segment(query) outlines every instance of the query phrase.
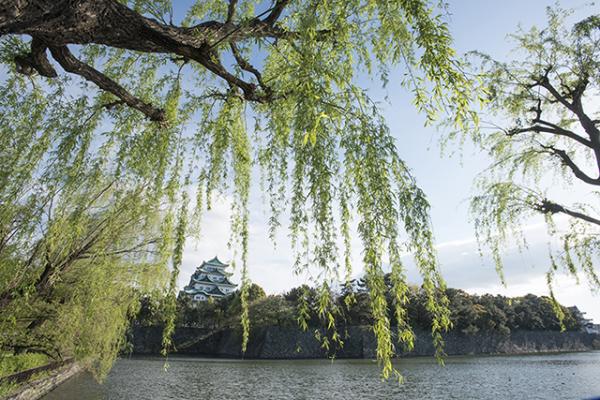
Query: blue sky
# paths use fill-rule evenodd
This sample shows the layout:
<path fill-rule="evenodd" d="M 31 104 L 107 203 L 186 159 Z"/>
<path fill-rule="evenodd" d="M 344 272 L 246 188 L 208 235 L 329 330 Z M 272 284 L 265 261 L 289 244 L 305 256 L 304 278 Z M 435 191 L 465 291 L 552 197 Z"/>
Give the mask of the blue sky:
<path fill-rule="evenodd" d="M 386 91 L 381 90 L 376 83 L 363 82 L 374 98 L 383 101 L 387 93 L 389 100 L 381 105 L 388 124 L 396 139 L 399 154 L 409 165 L 432 205 L 431 214 L 442 271 L 449 285 L 475 293 L 489 292 L 510 295 L 522 295 L 527 293 L 546 294 L 545 275 L 548 264 L 548 242 L 543 224 L 534 219 L 526 228 L 530 249 L 522 253 L 515 247 L 508 247 L 505 256 L 507 288 L 502 287 L 489 258 L 479 256 L 468 214 L 468 197 L 473 194 L 473 178 L 490 163 L 482 151 L 466 143 L 454 156 L 440 156 L 439 138 L 445 133 L 433 127 L 424 127 L 424 117 L 416 113 L 409 94 L 400 87 L 401 70 L 395 72 Z M 545 6 L 554 5 L 554 1 L 538 0 L 521 1 L 515 0 L 494 1 L 490 0 L 450 0 L 450 26 L 457 50 L 460 54 L 472 50 L 481 50 L 498 59 L 508 59 L 513 44 L 506 38 L 520 24 L 526 29 L 534 25 L 543 26 L 545 22 Z M 306 281 L 307 276 L 294 276 L 291 267 L 293 260 L 289 244 L 284 229 L 279 233 L 275 249 L 268 239 L 267 222 L 267 209 L 262 203 L 259 187 L 255 184 L 251 202 L 250 278 L 271 293 L 281 292 Z M 200 242 L 190 242 L 186 249 L 179 285 L 185 285 L 196 266 L 215 255 L 226 261 L 233 256 L 227 248 L 229 207 L 227 199 L 223 199 L 216 207 L 206 215 L 202 226 L 203 234 Z M 557 288 L 559 301 L 566 305 L 576 304 L 596 320 L 600 321 L 600 298 L 591 294 L 585 284 L 577 285 L 571 278 L 559 277 Z M 600 9 L 581 1 L 562 1 L 562 7 L 576 9 L 573 22 Z M 353 257 L 356 276 L 361 274 L 359 244 L 357 240 Z M 418 283 L 418 276 L 407 259 L 409 279 Z M 234 280 L 240 276 L 236 273 Z"/>

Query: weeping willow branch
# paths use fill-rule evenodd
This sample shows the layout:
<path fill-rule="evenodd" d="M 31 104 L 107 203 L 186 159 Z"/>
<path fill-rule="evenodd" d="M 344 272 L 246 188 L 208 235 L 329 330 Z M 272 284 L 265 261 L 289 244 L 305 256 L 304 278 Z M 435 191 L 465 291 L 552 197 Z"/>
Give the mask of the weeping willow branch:
<path fill-rule="evenodd" d="M 518 50 L 524 52 L 524 57 L 507 63 L 500 63 L 487 56 L 481 57 L 482 78 L 490 103 L 487 108 L 494 116 L 511 120 L 512 129 L 499 129 L 486 136 L 482 143 L 488 147 L 494 163 L 477 181 L 480 193 L 472 198 L 471 210 L 480 247 L 490 247 L 497 270 L 501 273 L 503 264 L 500 250 L 516 241 L 522 250 L 527 244 L 523 228 L 534 217 L 543 217 L 548 227 L 548 234 L 563 244 L 558 250 L 553 239 L 549 244 L 549 270 L 547 276 L 548 287 L 558 318 L 562 318 L 554 294 L 553 284 L 561 267 L 570 275 L 577 277 L 577 271 L 584 272 L 593 291 L 600 287 L 595 267 L 599 256 L 598 229 L 600 221 L 596 216 L 597 187 L 600 183 L 600 133 L 593 117 L 598 111 L 595 100 L 600 86 L 598 71 L 600 44 L 598 16 L 589 17 L 571 27 L 565 26 L 565 17 L 571 11 L 558 8 L 548 8 L 548 24 L 544 30 L 519 31 L 516 35 Z M 590 191 L 588 201 L 575 203 L 573 193 L 581 188 Z M 564 188 L 564 201 L 558 203 L 548 199 L 548 194 Z M 559 226 L 555 218 L 558 214 L 566 217 Z"/>
<path fill-rule="evenodd" d="M 559 204 L 546 199 L 545 199 L 540 203 L 538 204 L 536 209 L 543 214 L 553 214 L 562 213 L 581 220 L 600 226 L 600 220 L 580 212 L 569 209 Z"/>

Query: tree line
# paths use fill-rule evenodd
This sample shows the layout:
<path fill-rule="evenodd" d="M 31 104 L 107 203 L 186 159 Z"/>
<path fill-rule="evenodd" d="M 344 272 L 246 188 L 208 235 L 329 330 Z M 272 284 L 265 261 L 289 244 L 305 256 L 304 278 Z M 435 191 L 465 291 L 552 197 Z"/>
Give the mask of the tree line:
<path fill-rule="evenodd" d="M 515 297 L 487 294 L 481 295 L 471 294 L 459 289 L 447 288 L 446 292 L 449 302 L 451 330 L 470 335 L 478 333 L 493 333 L 507 335 L 516 330 L 579 331 L 583 326 L 582 316 L 561 304 L 562 320 L 558 317 L 552 300 L 547 296 L 528 295 Z M 319 289 L 305 285 L 294 288 L 282 294 L 267 295 L 260 286 L 252 283 L 249 293 L 249 310 L 252 330 L 273 326 L 300 327 L 299 315 L 304 304 L 308 304 L 308 311 L 305 317 L 305 328 L 316 329 L 327 327 L 327 321 L 319 312 Z M 229 297 L 194 303 L 188 296 L 180 296 L 177 305 L 177 325 L 181 327 L 196 327 L 212 329 L 216 331 L 223 329 L 238 329 L 241 312 L 240 292 L 236 291 Z M 373 322 L 368 288 L 364 279 L 352 281 L 331 296 L 335 299 L 335 324 L 338 330 L 348 326 L 371 326 Z M 407 313 L 412 327 L 427 331 L 431 330 L 433 319 L 426 306 L 427 298 L 422 288 L 411 284 L 408 296 Z M 161 300 L 146 295 L 142 299 L 140 311 L 132 321 L 134 326 L 154 326 L 163 324 L 164 318 Z M 393 326 L 398 324 L 391 309 L 388 314 Z M 391 285 L 389 275 L 386 275 L 386 284 Z"/>

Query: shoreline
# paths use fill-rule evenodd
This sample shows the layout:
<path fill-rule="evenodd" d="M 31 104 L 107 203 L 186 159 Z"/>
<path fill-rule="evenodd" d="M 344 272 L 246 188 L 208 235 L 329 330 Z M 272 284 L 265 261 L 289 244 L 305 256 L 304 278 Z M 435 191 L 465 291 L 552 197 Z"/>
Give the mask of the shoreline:
<path fill-rule="evenodd" d="M 30 381 L 26 381 L 19 384 L 8 394 L 0 399 L 5 400 L 38 400 L 70 379 L 84 371 L 83 367 L 76 361 L 71 361 L 55 369 L 47 371 L 47 375 L 35 379 Z"/>
<path fill-rule="evenodd" d="M 278 362 L 295 362 L 318 361 L 335 362 L 360 361 L 376 363 L 376 359 L 364 358 L 259 358 L 243 358 L 223 356 L 219 357 L 215 356 L 209 356 L 180 353 L 174 353 L 165 357 L 160 355 L 142 354 L 120 355 L 116 360 L 138 360 L 161 361 L 169 362 L 179 360 L 194 360 L 212 362 Z M 546 351 L 519 353 L 504 353 L 458 354 L 444 356 L 443 359 L 478 358 L 511 357 L 519 357 L 555 355 L 586 353 L 600 353 L 600 349 L 590 349 L 588 350 L 580 350 Z M 435 360 L 435 356 L 423 355 L 405 355 L 391 359 L 395 362 L 407 359 L 412 360 Z"/>
<path fill-rule="evenodd" d="M 199 328 L 177 328 L 173 337 L 176 351 L 171 354 L 229 359 L 365 359 L 376 359 L 376 339 L 368 326 L 347 326 L 347 336 L 343 338 L 344 346 L 328 351 L 321 348 L 321 343 L 314 338 L 314 332 L 289 327 L 271 326 L 256 330 L 251 334 L 246 353 L 241 353 L 241 334 L 235 330 L 218 331 L 208 337 L 205 331 Z M 490 355 L 555 353 L 600 350 L 600 335 L 571 331 L 564 332 L 554 331 L 515 331 L 508 335 L 502 335 L 492 332 L 482 332 L 473 334 L 451 331 L 444 335 L 444 351 L 447 356 L 468 355 Z M 131 337 L 131 355 L 158 355 L 161 349 L 162 328 L 158 326 L 134 328 Z M 398 347 L 398 358 L 410 357 L 431 356 L 435 354 L 435 349 L 431 341 L 430 331 L 415 330 L 414 348 L 410 351 L 403 351 Z"/>

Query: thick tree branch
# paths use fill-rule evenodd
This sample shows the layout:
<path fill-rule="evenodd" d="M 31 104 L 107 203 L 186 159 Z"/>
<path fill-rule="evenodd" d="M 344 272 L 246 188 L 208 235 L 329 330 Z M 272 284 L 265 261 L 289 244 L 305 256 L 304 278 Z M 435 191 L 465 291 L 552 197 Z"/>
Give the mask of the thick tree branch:
<path fill-rule="evenodd" d="M 271 90 L 264 82 L 262 78 L 262 74 L 253 66 L 246 60 L 241 56 L 240 52 L 235 43 L 231 43 L 230 46 L 235 59 L 238 65 L 244 70 L 251 73 L 256 77 L 257 81 L 266 94 L 270 96 Z"/>
<path fill-rule="evenodd" d="M 542 148 L 549 153 L 557 157 L 562 161 L 563 165 L 567 166 L 573 173 L 577 178 L 588 184 L 600 186 L 600 178 L 593 178 L 588 175 L 579 168 L 579 167 L 567 153 L 567 152 L 561 149 L 558 149 L 553 146 L 549 145 L 541 145 Z"/>
<path fill-rule="evenodd" d="M 267 97 L 263 94 L 257 92 L 257 88 L 255 84 L 247 82 L 226 70 L 216 55 L 204 58 L 202 55 L 197 55 L 193 50 L 187 54 L 190 58 L 197 61 L 210 71 L 227 81 L 232 88 L 238 87 L 242 90 L 244 99 L 251 101 L 262 102 L 267 101 Z"/>
<path fill-rule="evenodd" d="M 45 77 L 54 78 L 58 76 L 54 68 L 50 63 L 46 55 L 47 46 L 40 40 L 34 37 L 31 43 L 31 52 L 24 55 L 18 55 L 14 57 L 15 62 L 18 72 L 27 75 L 31 75 L 36 72 Z"/>
<path fill-rule="evenodd" d="M 252 38 L 268 37 L 281 38 L 290 33 L 276 26 L 271 22 L 277 14 L 288 1 L 278 2 L 264 21 L 257 18 L 236 25 L 230 22 L 206 21 L 191 27 L 180 27 L 160 22 L 142 15 L 116 0 L 72 0 L 68 1 L 32 0 L 5 0 L 0 8 L 0 33 L 9 34 L 24 34 L 39 38 L 50 46 L 62 46 L 70 44 L 97 44 L 145 52 L 171 53 L 171 49 L 164 45 L 166 40 L 185 46 L 200 48 L 219 41 L 234 42 Z"/>
<path fill-rule="evenodd" d="M 101 88 L 113 94 L 130 107 L 136 108 L 153 121 L 161 121 L 165 118 L 162 110 L 144 102 L 132 95 L 120 85 L 93 68 L 77 59 L 69 51 L 66 45 L 75 44 L 80 45 L 95 44 L 148 53 L 164 53 L 195 61 L 226 81 L 231 87 L 241 89 L 244 99 L 249 101 L 266 102 L 273 99 L 270 91 L 261 79 L 259 71 L 236 54 L 236 59 L 241 68 L 256 76 L 261 89 L 230 72 L 221 64 L 218 52 L 221 44 L 234 45 L 241 41 L 266 37 L 291 40 L 298 37 L 298 33 L 285 30 L 276 24 L 291 0 L 276 0 L 272 7 L 252 19 L 234 23 L 236 8 L 239 0 L 229 0 L 226 20 L 222 22 L 216 21 L 206 21 L 191 27 L 180 27 L 143 16 L 118 0 L 4 0 L 0 10 L 0 34 L 30 35 L 33 39 L 31 54 L 16 59 L 20 72 L 30 74 L 35 71 L 45 76 L 57 76 L 45 56 L 46 45 L 65 70 L 79 75 L 95 83 Z M 329 35 L 326 30 L 319 35 Z"/>
<path fill-rule="evenodd" d="M 543 199 L 540 203 L 535 205 L 536 210 L 544 214 L 553 214 L 562 213 L 581 220 L 600 226 L 600 219 L 595 218 L 577 211 L 572 210 L 565 207 L 559 204 L 553 202 L 547 199 Z"/>
<path fill-rule="evenodd" d="M 273 25 L 280 17 L 284 9 L 290 2 L 290 0 L 277 0 L 274 6 L 273 7 L 271 13 L 262 21 L 268 24 Z"/>
<path fill-rule="evenodd" d="M 588 116 L 583 107 L 582 100 L 583 92 L 587 86 L 587 79 L 585 79 L 580 92 L 578 91 L 574 99 L 573 108 L 574 106 L 574 112 L 577 116 L 581 125 L 587 134 L 592 144 L 594 153 L 596 160 L 596 164 L 599 175 L 600 173 L 600 131 L 592 119 Z"/>
<path fill-rule="evenodd" d="M 596 167 L 600 177 L 600 131 L 594 121 L 586 113 L 583 107 L 582 100 L 584 94 L 589 84 L 588 76 L 579 76 L 573 87 L 568 86 L 563 83 L 560 84 L 564 89 L 564 93 L 559 92 L 557 88 L 550 82 L 549 75 L 553 68 L 552 66 L 548 66 L 545 70 L 544 74 L 532 84 L 529 87 L 539 86 L 547 90 L 557 102 L 561 104 L 578 118 L 579 122 L 590 140 L 583 141 L 580 135 L 573 136 L 569 131 L 560 131 L 561 135 L 574 139 L 592 149 L 596 160 Z M 541 123 L 556 129 L 557 126 L 541 120 L 541 103 L 539 99 L 537 109 L 534 109 L 536 116 L 534 123 Z"/>
<path fill-rule="evenodd" d="M 72 54 L 65 45 L 60 47 L 50 47 L 51 54 L 61 66 L 68 72 L 76 74 L 94 83 L 102 89 L 111 93 L 123 101 L 127 105 L 140 111 L 151 120 L 160 122 L 165 120 L 165 114 L 163 110 L 155 107 L 133 96 L 125 89 L 116 82 L 92 67 L 82 62 L 72 55 Z"/>
<path fill-rule="evenodd" d="M 236 8 L 238 0 L 230 0 L 229 2 L 227 15 L 226 22 L 226 23 L 230 23 L 234 21 L 233 20 L 235 16 Z"/>
<path fill-rule="evenodd" d="M 556 101 L 560 103 L 568 109 L 572 111 L 573 110 L 573 106 L 571 102 L 569 102 L 567 97 L 559 92 L 552 84 L 550 81 L 549 76 L 550 71 L 553 69 L 553 66 L 548 66 L 545 70 L 543 75 L 539 79 L 535 80 L 533 84 L 529 85 L 528 88 L 533 88 L 539 86 L 545 89 L 553 96 Z"/>
<path fill-rule="evenodd" d="M 593 147 L 592 142 L 579 135 L 572 131 L 561 127 L 557 125 L 547 121 L 541 119 L 533 120 L 533 123 L 537 123 L 554 129 L 553 133 L 559 136 L 562 136 L 570 138 L 586 146 L 591 148 Z"/>
<path fill-rule="evenodd" d="M 554 134 L 554 135 L 567 137 L 576 141 L 590 148 L 593 148 L 592 142 L 578 135 L 574 132 L 542 119 L 542 99 L 538 98 L 535 106 L 528 111 L 534 112 L 535 116 L 531 122 L 534 125 L 523 128 L 515 128 L 507 132 L 508 136 L 513 136 L 520 133 L 534 132 L 541 133 L 539 132 Z M 538 125 L 544 125 L 543 127 Z"/>
<path fill-rule="evenodd" d="M 567 137 L 576 141 L 586 146 L 586 147 L 593 148 L 590 141 L 580 136 L 569 130 L 564 129 L 556 125 L 549 123 L 545 121 L 538 120 L 537 123 L 542 124 L 547 126 L 534 125 L 522 128 L 516 128 L 512 129 L 507 132 L 507 136 L 514 136 L 523 133 L 547 133 L 559 136 Z"/>

